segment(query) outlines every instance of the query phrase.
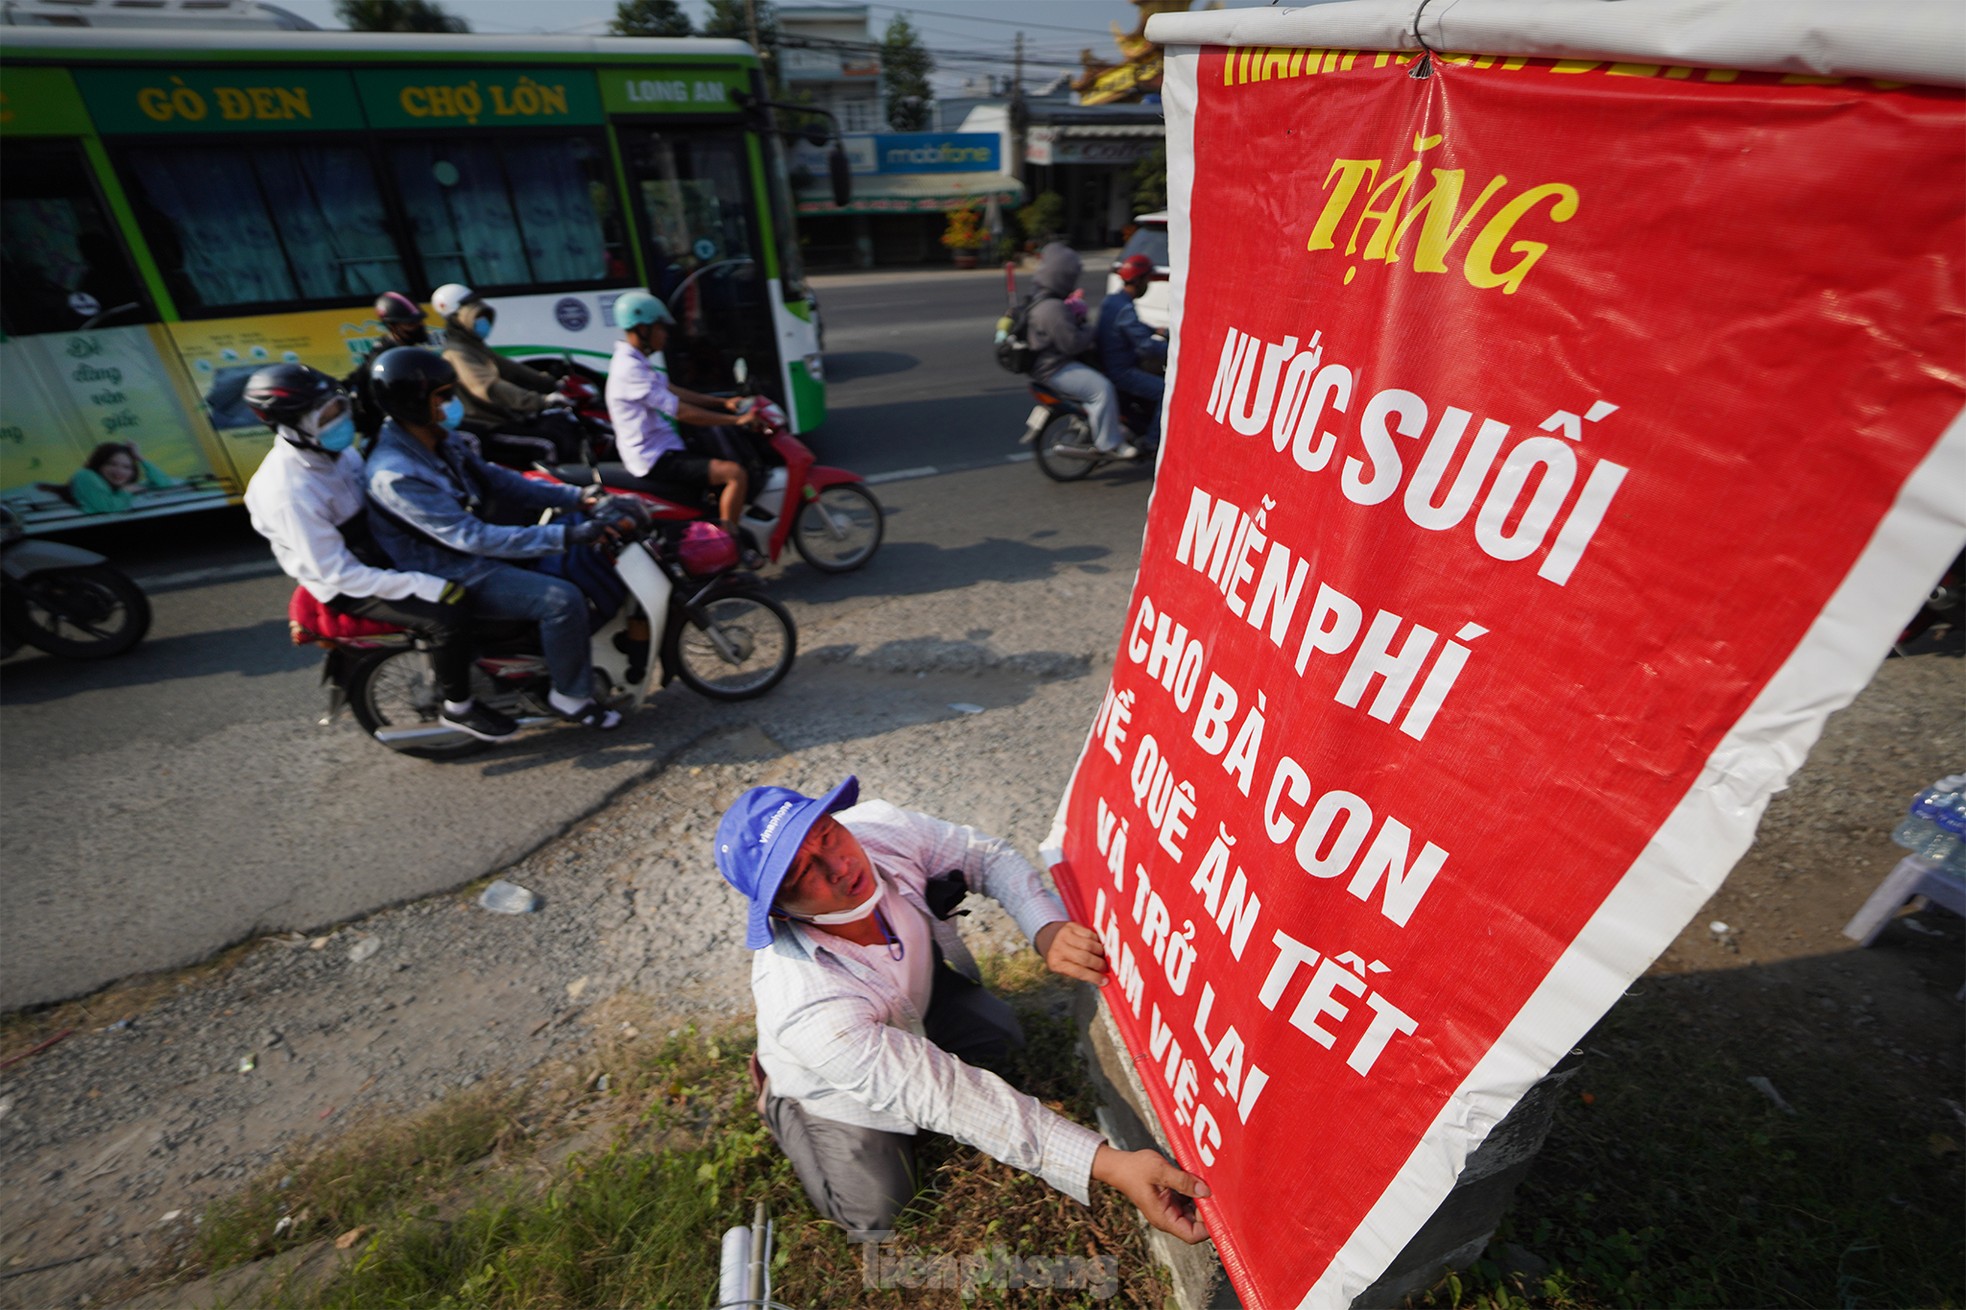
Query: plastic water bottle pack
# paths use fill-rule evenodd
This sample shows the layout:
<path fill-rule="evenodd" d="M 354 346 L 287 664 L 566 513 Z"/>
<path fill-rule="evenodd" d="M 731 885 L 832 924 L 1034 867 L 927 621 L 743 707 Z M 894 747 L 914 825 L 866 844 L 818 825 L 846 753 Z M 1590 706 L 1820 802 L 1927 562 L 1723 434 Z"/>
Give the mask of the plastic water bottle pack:
<path fill-rule="evenodd" d="M 1893 841 L 1909 850 L 1914 856 L 1956 877 L 1966 879 L 1966 774 L 1956 774 L 1941 779 L 1919 793 L 1912 803 L 1907 816 L 1892 833 Z"/>

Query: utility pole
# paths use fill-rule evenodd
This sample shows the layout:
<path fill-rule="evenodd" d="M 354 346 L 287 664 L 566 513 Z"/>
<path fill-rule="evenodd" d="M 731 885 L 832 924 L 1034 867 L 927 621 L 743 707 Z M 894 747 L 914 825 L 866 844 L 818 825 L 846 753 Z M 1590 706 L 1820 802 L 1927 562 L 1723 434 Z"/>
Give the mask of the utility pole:
<path fill-rule="evenodd" d="M 762 55 L 759 42 L 756 8 L 756 0 L 746 0 L 746 12 L 750 43 L 755 51 Z"/>
<path fill-rule="evenodd" d="M 1024 49 L 1024 35 L 1020 30 L 1015 37 L 1014 72 L 1011 88 L 1008 114 L 1010 133 L 1010 174 L 1023 183 L 1025 175 L 1025 134 L 1028 116 L 1023 93 Z"/>

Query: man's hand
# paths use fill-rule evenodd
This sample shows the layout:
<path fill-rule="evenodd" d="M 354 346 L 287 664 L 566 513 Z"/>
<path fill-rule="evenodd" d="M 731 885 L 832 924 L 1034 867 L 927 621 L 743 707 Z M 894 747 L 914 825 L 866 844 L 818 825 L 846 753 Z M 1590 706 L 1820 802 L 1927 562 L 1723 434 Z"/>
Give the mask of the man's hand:
<path fill-rule="evenodd" d="M 599 483 L 593 483 L 582 489 L 577 505 L 582 511 L 591 511 L 612 494 L 607 487 Z"/>
<path fill-rule="evenodd" d="M 567 529 L 566 543 L 569 547 L 595 544 L 604 540 L 613 541 L 612 523 L 590 518 L 573 525 Z"/>
<path fill-rule="evenodd" d="M 1103 1143 L 1095 1154 L 1091 1176 L 1121 1191 L 1153 1226 L 1192 1245 L 1209 1238 L 1190 1198 L 1206 1198 L 1212 1194 L 1204 1182 L 1176 1168 L 1156 1151 L 1149 1149 L 1125 1153 Z"/>
<path fill-rule="evenodd" d="M 1103 947 L 1096 933 L 1086 926 L 1070 921 L 1056 921 L 1041 928 L 1034 938 L 1034 946 L 1051 972 L 1104 987 L 1108 977 Z"/>

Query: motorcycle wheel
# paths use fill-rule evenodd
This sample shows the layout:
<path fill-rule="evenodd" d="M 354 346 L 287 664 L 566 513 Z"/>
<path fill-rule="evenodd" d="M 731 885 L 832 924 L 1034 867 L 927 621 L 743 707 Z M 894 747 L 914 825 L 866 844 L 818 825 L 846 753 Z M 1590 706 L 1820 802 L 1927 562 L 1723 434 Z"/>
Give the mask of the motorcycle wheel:
<path fill-rule="evenodd" d="M 665 642 L 670 663 L 682 680 L 696 692 L 715 700 L 736 701 L 758 697 L 777 685 L 788 674 L 796 654 L 796 629 L 790 614 L 774 599 L 749 589 L 722 594 L 699 607 L 700 618 L 675 609 Z"/>
<path fill-rule="evenodd" d="M 103 564 L 76 568 L 50 570 L 34 575 L 30 586 L 10 585 L 5 592 L 7 623 L 27 643 L 56 656 L 83 660 L 114 657 L 133 648 L 148 631 L 152 617 L 149 602 L 139 587 L 119 571 Z"/>
<path fill-rule="evenodd" d="M 1048 477 L 1061 483 L 1079 480 L 1089 475 L 1101 459 L 1093 448 L 1091 430 L 1085 421 L 1077 415 L 1060 413 L 1048 420 L 1035 441 L 1035 459 L 1041 471 Z"/>
<path fill-rule="evenodd" d="M 426 652 L 409 647 L 377 652 L 361 660 L 349 676 L 346 693 L 349 709 L 364 731 L 372 736 L 383 727 L 437 726 L 443 700 Z M 419 759 L 454 759 L 469 755 L 491 744 L 455 732 L 413 743 L 381 743 L 398 752 Z M 487 696 L 494 690 L 481 672 L 473 670 L 473 695 Z"/>
<path fill-rule="evenodd" d="M 792 537 L 796 551 L 807 564 L 821 572 L 837 574 L 858 569 L 871 559 L 884 537 L 884 513 L 878 501 L 863 485 L 848 483 L 827 487 L 802 505 L 794 522 Z"/>

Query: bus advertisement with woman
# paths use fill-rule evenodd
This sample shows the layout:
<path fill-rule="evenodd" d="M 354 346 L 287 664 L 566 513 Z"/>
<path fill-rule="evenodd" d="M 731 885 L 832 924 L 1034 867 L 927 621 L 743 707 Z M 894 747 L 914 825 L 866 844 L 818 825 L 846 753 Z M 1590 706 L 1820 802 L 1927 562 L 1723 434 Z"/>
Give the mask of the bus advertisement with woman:
<path fill-rule="evenodd" d="M 624 290 L 648 287 L 677 317 L 664 366 L 691 390 L 728 389 L 738 357 L 805 432 L 825 417 L 823 376 L 780 141 L 768 118 L 757 61 L 744 43 L 714 40 L 16 29 L 0 55 L 0 497 L 32 531 L 81 525 L 96 515 L 150 516 L 236 502 L 273 437 L 239 402 L 246 377 L 266 362 L 300 361 L 342 377 L 381 331 L 371 314 L 375 297 L 393 289 L 426 304 L 433 287 L 459 282 L 498 302 L 498 351 L 522 359 L 563 359 L 604 371 L 616 334 L 611 305 Z"/>

